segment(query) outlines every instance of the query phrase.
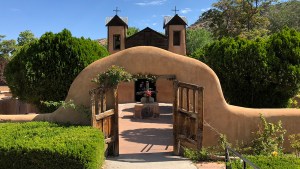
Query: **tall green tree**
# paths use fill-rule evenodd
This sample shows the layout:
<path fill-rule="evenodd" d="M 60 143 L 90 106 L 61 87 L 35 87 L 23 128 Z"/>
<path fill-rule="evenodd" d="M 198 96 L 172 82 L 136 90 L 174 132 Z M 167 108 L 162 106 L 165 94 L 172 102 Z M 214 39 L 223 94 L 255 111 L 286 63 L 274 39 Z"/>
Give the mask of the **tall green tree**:
<path fill-rule="evenodd" d="M 18 46 L 22 46 L 26 44 L 27 43 L 29 43 L 37 39 L 37 37 L 36 39 L 34 35 L 30 30 L 26 30 L 22 32 L 21 31 L 17 40 L 18 44 Z"/>
<path fill-rule="evenodd" d="M 196 51 L 196 50 L 201 49 L 206 45 L 212 42 L 213 40 L 212 33 L 206 30 L 201 28 L 196 28 L 198 29 L 188 29 L 187 31 L 186 42 L 187 50 L 187 54 L 190 55 Z"/>
<path fill-rule="evenodd" d="M 0 57 L 2 57 L 7 59 L 11 58 L 10 57 L 16 49 L 16 41 L 12 39 L 10 40 L 4 40 L 5 36 L 6 35 L 0 35 Z"/>
<path fill-rule="evenodd" d="M 94 61 L 109 54 L 107 50 L 96 42 L 88 39 L 72 37 L 71 31 L 65 29 L 57 34 L 50 32 L 43 34 L 40 39 L 26 44 L 17 52 L 15 56 L 8 64 L 5 70 L 5 76 L 9 87 L 14 97 L 17 97 L 22 100 L 34 104 L 39 108 L 41 112 L 50 112 L 54 109 L 48 109 L 45 105 L 41 104 L 41 101 L 59 101 L 64 100 L 71 84 L 77 75 L 87 66 Z"/>
<path fill-rule="evenodd" d="M 129 37 L 135 34 L 140 31 L 138 28 L 134 27 L 129 27 L 127 30 L 127 37 Z"/>
<path fill-rule="evenodd" d="M 288 0 L 290 1 L 280 3 L 272 6 L 270 8 L 267 12 L 266 14 L 270 22 L 269 28 L 268 28 L 271 32 L 275 32 L 279 31 L 286 26 L 291 27 L 289 28 L 294 28 L 299 31 L 300 31 L 300 1 L 298 0 Z"/>
<path fill-rule="evenodd" d="M 213 32 L 216 37 L 221 38 L 225 36 L 235 37 L 238 36 L 248 37 L 252 38 L 252 34 L 260 34 L 262 35 L 268 33 L 269 20 L 264 14 L 271 5 L 278 0 L 220 0 L 212 5 L 214 8 L 202 14 L 203 15 L 199 18 L 199 22 L 204 24 L 206 28 L 208 27 Z"/>

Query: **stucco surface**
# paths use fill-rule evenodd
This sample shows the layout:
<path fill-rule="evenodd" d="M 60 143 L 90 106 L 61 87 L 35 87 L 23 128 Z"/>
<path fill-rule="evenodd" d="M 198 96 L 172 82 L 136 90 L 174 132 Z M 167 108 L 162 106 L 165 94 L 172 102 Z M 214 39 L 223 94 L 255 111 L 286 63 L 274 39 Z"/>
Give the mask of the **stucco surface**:
<path fill-rule="evenodd" d="M 123 67 L 129 72 L 133 74 L 141 73 L 144 74 L 167 75 L 176 75 L 177 80 L 188 83 L 196 84 L 204 87 L 204 121 L 205 121 L 203 146 L 217 145 L 218 135 L 206 124 L 210 125 L 220 132 L 227 135 L 229 141 L 234 142 L 237 140 L 247 142 L 251 140 L 253 136 L 252 132 L 257 131 L 260 122 L 259 115 L 261 113 L 269 120 L 273 122 L 280 120 L 283 122 L 283 126 L 288 130 L 288 134 L 295 133 L 300 133 L 300 109 L 253 109 L 234 106 L 227 104 L 224 98 L 218 77 L 208 66 L 201 62 L 194 59 L 176 54 L 154 47 L 134 47 L 119 52 L 94 62 L 82 71 L 73 82 L 70 88 L 66 101 L 73 100 L 75 104 L 89 106 L 90 102 L 89 90 L 97 86 L 90 81 L 99 73 L 106 71 L 110 66 L 115 65 Z M 82 113 L 66 109 L 60 108 L 52 114 L 19 116 L 0 116 L 0 120 L 17 120 L 21 121 L 30 120 L 43 120 L 87 124 L 89 123 L 89 119 Z"/>

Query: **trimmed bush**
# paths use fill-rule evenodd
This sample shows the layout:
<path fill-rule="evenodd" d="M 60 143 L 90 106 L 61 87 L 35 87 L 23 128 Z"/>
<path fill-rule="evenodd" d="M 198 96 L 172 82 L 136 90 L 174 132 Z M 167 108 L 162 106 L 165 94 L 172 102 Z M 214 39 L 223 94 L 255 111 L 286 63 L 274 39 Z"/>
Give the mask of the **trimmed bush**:
<path fill-rule="evenodd" d="M 222 86 L 225 97 L 230 104 L 241 106 L 258 108 L 265 107 L 286 107 L 290 98 L 294 97 L 300 89 L 300 32 L 286 28 L 280 32 L 272 35 L 267 39 L 262 39 L 254 41 L 240 38 L 224 38 L 213 43 L 205 49 L 205 56 L 202 60 L 206 63 L 215 71 L 219 78 Z"/>
<path fill-rule="evenodd" d="M 22 100 L 36 105 L 39 109 L 41 113 L 45 113 L 55 111 L 56 107 L 49 108 L 42 104 L 41 101 L 60 101 L 65 100 L 65 98 L 72 82 L 83 69 L 91 63 L 109 54 L 107 50 L 96 42 L 88 39 L 72 37 L 71 31 L 64 29 L 62 32 L 55 34 L 51 32 L 46 33 L 38 40 L 23 46 L 9 63 L 6 67 L 5 74 L 7 83 L 14 97 L 17 97 Z"/>
<path fill-rule="evenodd" d="M 78 126 L 64 126 L 52 123 L 44 122 L 30 122 L 26 123 L 0 123 L 0 168 L 7 169 L 65 169 L 98 169 L 101 167 L 104 160 L 104 138 L 102 134 L 99 130 L 90 127 Z"/>
<path fill-rule="evenodd" d="M 295 157 L 296 156 L 289 155 L 291 156 L 285 155 L 283 156 L 275 156 L 277 157 L 271 156 L 247 156 L 245 157 L 260 168 L 263 169 L 300 169 L 300 159 Z M 232 162 L 232 169 L 241 169 L 244 167 L 242 167 L 243 165 L 240 160 L 237 160 Z M 250 168 L 248 169 L 253 168 L 248 165 L 247 164 L 247 169 Z"/>

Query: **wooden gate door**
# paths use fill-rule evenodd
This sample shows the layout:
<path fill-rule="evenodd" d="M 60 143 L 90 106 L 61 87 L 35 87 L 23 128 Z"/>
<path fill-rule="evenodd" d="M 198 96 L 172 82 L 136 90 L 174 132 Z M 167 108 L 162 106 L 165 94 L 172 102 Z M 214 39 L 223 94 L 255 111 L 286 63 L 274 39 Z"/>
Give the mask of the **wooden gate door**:
<path fill-rule="evenodd" d="M 97 88 L 90 91 L 91 99 L 91 108 L 92 112 L 91 123 L 93 127 L 97 128 L 101 131 L 103 132 L 105 140 L 106 156 L 110 155 L 111 156 L 118 156 L 119 154 L 119 141 L 118 112 L 118 108 L 117 89 L 109 89 Z M 109 100 L 107 98 L 113 98 Z"/>
<path fill-rule="evenodd" d="M 183 155 L 183 148 L 189 148 L 195 150 L 199 150 L 202 148 L 203 132 L 203 116 L 204 112 L 203 93 L 203 88 L 196 85 L 190 84 L 174 81 L 174 92 L 173 117 L 173 121 L 174 153 L 176 155 Z"/>

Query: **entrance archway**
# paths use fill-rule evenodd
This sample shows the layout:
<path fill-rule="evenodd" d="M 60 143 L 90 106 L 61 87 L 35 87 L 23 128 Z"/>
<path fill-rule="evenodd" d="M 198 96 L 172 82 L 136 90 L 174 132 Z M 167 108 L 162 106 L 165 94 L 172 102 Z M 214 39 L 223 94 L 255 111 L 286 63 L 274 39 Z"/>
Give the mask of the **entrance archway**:
<path fill-rule="evenodd" d="M 202 148 L 203 132 L 203 114 L 204 110 L 203 97 L 203 88 L 196 85 L 180 82 L 174 80 L 173 87 L 174 91 L 173 114 L 173 153 L 176 155 L 181 155 L 183 152 L 183 148 L 189 148 L 199 150 Z M 117 89 L 109 89 L 97 88 L 90 91 L 92 104 L 91 103 L 92 115 L 92 126 L 99 129 L 104 133 L 105 141 L 107 145 L 107 155 L 119 156 L 119 142 L 119 116 L 118 97 Z M 105 98 L 112 98 L 112 100 L 108 100 Z M 143 149 L 146 149 L 150 143 Z"/>

